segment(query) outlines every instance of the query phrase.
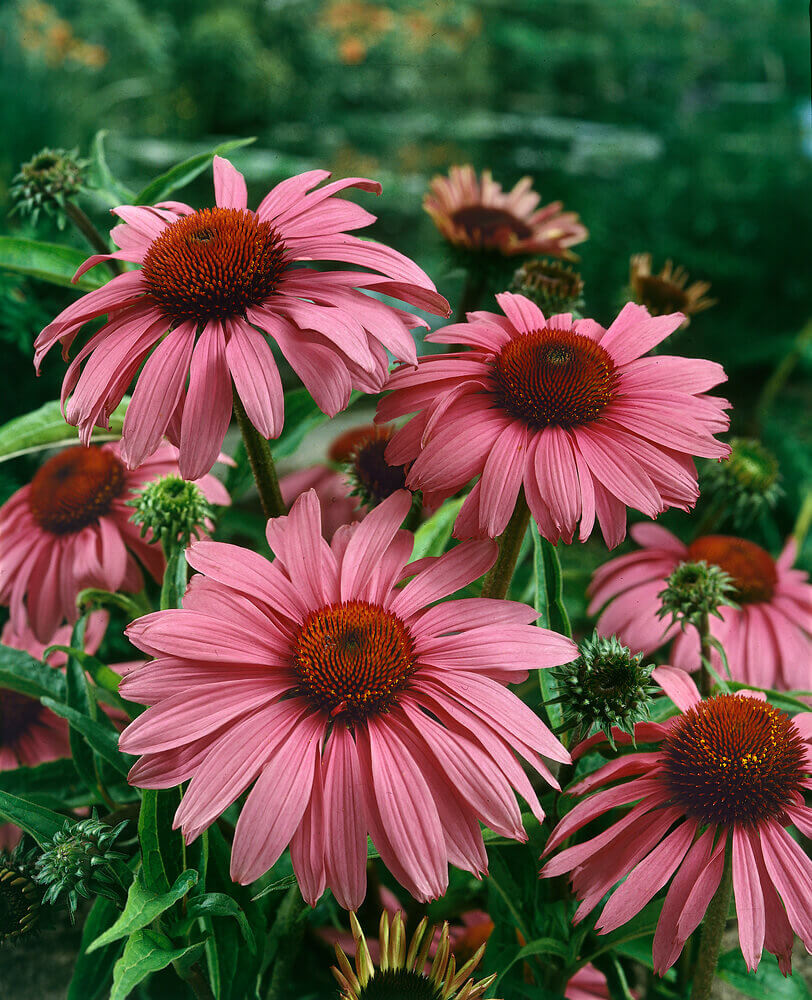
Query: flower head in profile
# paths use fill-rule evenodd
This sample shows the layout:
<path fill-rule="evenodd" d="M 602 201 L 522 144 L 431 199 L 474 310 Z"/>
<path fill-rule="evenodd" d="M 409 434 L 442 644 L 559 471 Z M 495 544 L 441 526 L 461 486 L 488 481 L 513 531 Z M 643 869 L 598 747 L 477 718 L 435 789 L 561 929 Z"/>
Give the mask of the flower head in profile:
<path fill-rule="evenodd" d="M 589 588 L 591 615 L 603 608 L 597 627 L 601 635 L 616 635 L 633 649 L 648 654 L 673 639 L 668 658 L 673 665 L 693 671 L 699 662 L 699 640 L 696 628 L 685 628 L 661 620 L 662 594 L 669 576 L 683 564 L 701 562 L 720 568 L 733 582 L 732 598 L 736 606 L 723 605 L 709 620 L 711 635 L 723 645 L 732 679 L 761 688 L 796 690 L 809 688 L 809 665 L 812 654 L 812 589 L 804 572 L 792 568 L 796 550 L 794 542 L 788 542 L 778 560 L 750 540 L 724 535 L 701 536 L 687 546 L 660 525 L 635 525 L 630 532 L 641 549 L 605 563 L 595 572 Z M 716 650 L 711 651 L 713 668 L 724 675 L 724 668 Z"/>
<path fill-rule="evenodd" d="M 496 537 L 504 531 L 522 489 L 541 533 L 550 540 L 571 542 L 580 521 L 579 539 L 586 540 L 598 520 L 608 545 L 614 547 L 625 537 L 627 506 L 654 518 L 671 506 L 688 511 L 699 497 L 693 456 L 724 457 L 730 449 L 713 437 L 728 426 L 727 401 L 706 392 L 727 378 L 718 363 L 663 355 L 645 356 L 680 325 L 682 314 L 653 317 L 642 307 L 629 302 L 607 330 L 590 319 L 574 320 L 569 313 L 547 317 L 525 296 L 505 292 L 496 297 L 505 315 L 472 311 L 466 323 L 450 325 L 428 336 L 427 340 L 471 346 L 467 352 L 421 357 L 418 368 L 396 369 L 386 387 L 392 391 L 379 405 L 376 420 L 389 421 L 414 412 L 416 416 L 394 436 L 385 456 L 390 463 L 411 463 L 405 484 L 432 497 L 448 498 L 478 476 L 455 524 L 456 537 Z"/>
<path fill-rule="evenodd" d="M 381 917 L 377 952 L 379 957 L 377 967 L 371 956 L 368 943 L 354 913 L 350 914 L 355 950 L 355 969 L 337 944 L 336 953 L 339 965 L 333 972 L 341 990 L 340 1000 L 453 1000 L 475 1000 L 482 997 L 496 978 L 496 973 L 478 982 L 472 977 L 484 953 L 484 943 L 473 956 L 458 968 L 452 949 L 448 922 L 443 924 L 433 959 L 427 971 L 427 960 L 435 935 L 435 928 L 429 926 L 426 916 L 420 921 L 411 940 L 407 942 L 402 913 L 398 911 L 390 923 L 389 915 L 385 910 Z"/>
<path fill-rule="evenodd" d="M 385 294 L 444 316 L 449 308 L 425 273 L 407 258 L 385 246 L 347 234 L 374 221 L 375 217 L 353 203 L 332 196 L 349 187 L 380 193 L 380 184 L 360 177 L 337 181 L 312 191 L 330 173 L 317 169 L 285 180 L 269 191 L 255 212 L 248 209 L 245 179 L 226 159 L 214 157 L 215 207 L 197 211 L 177 201 L 150 206 L 122 206 L 112 211 L 123 221 L 110 233 L 120 250 L 87 259 L 76 276 L 108 258 L 140 264 L 72 304 L 41 332 L 35 344 L 36 366 L 58 340 L 65 355 L 82 325 L 107 313 L 108 320 L 73 360 L 63 381 L 62 398 L 67 421 L 79 427 L 82 442 L 88 443 L 94 426 L 104 426 L 136 374 L 137 380 L 123 428 L 122 454 L 129 468 L 137 467 L 158 448 L 164 433 L 180 448 L 180 471 L 185 479 L 200 479 L 216 462 L 232 412 L 232 383 L 253 425 L 266 438 L 276 438 L 283 428 L 283 395 L 279 373 L 266 334 L 275 342 L 323 412 L 333 415 L 346 406 L 352 389 L 379 392 L 388 372 L 387 349 L 403 362 L 415 363 L 416 353 L 410 328 L 427 325 L 419 318 L 365 293 Z M 320 271 L 297 265 L 312 260 L 333 261 L 370 269 Z"/>
<path fill-rule="evenodd" d="M 676 962 L 686 941 L 699 924 L 723 876 L 726 852 L 732 852 L 732 877 L 741 947 L 749 970 L 757 967 L 764 947 L 775 955 L 785 976 L 790 970 L 794 933 L 812 950 L 812 920 L 808 903 L 812 895 L 812 862 L 785 828 L 793 824 L 805 835 L 812 833 L 812 811 L 804 804 L 803 793 L 810 787 L 812 712 L 791 718 L 765 701 L 762 693 L 749 692 L 703 700 L 686 672 L 669 666 L 656 668 L 654 676 L 682 712 L 663 723 L 641 723 L 636 728 L 636 742 L 657 745 L 610 762 L 569 789 L 569 795 L 588 796 L 578 803 L 553 830 L 544 854 L 548 855 L 579 830 L 614 808 L 632 805 L 630 810 L 601 833 L 562 851 L 544 865 L 543 878 L 568 873 L 580 905 L 574 917 L 577 922 L 593 910 L 618 882 L 596 923 L 599 933 L 608 933 L 629 921 L 670 881 L 653 940 L 654 967 L 661 975 Z M 575 757 L 605 737 L 601 734 L 576 747 Z M 616 741 L 630 743 L 630 737 L 617 730 Z"/>
<path fill-rule="evenodd" d="M 414 536 L 399 528 L 413 500 L 408 492 L 399 490 L 355 525 L 340 527 L 329 544 L 323 539 L 319 504 L 314 491 L 299 497 L 288 516 L 270 520 L 266 531 L 274 562 L 234 545 L 204 541 L 192 545 L 186 558 L 201 575 L 192 578 L 181 610 L 156 612 L 133 623 L 126 631 L 134 645 L 158 659 L 127 674 L 120 688 L 125 698 L 152 706 L 121 734 L 121 750 L 142 756 L 129 774 L 132 785 L 161 789 L 191 779 L 174 821 L 192 841 L 253 783 L 237 823 L 231 859 L 232 878 L 246 884 L 265 874 L 288 845 L 302 894 L 313 905 L 328 885 L 341 905 L 355 910 L 365 897 L 368 834 L 392 875 L 419 900 L 439 897 L 448 887 L 448 862 L 479 875 L 488 867 L 479 822 L 511 839 L 526 839 L 514 788 L 540 816 L 540 804 L 516 754 L 552 783 L 541 755 L 560 761 L 570 756 L 540 721 L 505 685 L 526 679 L 529 670 L 572 660 L 576 649 L 571 640 L 532 625 L 538 613 L 521 603 L 470 598 L 433 605 L 479 578 L 493 563 L 497 550 L 490 540 L 460 545 L 441 557 L 408 564 Z"/>
<path fill-rule="evenodd" d="M 171 445 L 163 445 L 137 469 L 129 470 L 122 460 L 118 442 L 99 446 L 66 448 L 40 466 L 32 481 L 14 494 L 0 509 L 0 602 L 9 605 L 13 630 L 23 634 L 28 624 L 39 642 L 48 642 L 63 620 L 76 621 L 76 598 L 81 590 L 94 586 L 109 591 L 138 592 L 144 584 L 139 563 L 158 580 L 164 569 L 164 555 L 130 520 L 133 510 L 127 505 L 135 491 L 154 478 L 177 471 L 177 450 Z M 213 503 L 229 504 L 227 491 L 212 475 L 202 478 L 199 486 Z"/>
<path fill-rule="evenodd" d="M 688 284 L 689 275 L 682 266 L 674 266 L 670 259 L 658 274 L 651 273 L 652 258 L 650 253 L 634 254 L 630 260 L 629 286 L 635 302 L 646 307 L 652 315 L 658 316 L 679 312 L 684 316 L 682 327 L 689 326 L 691 316 L 715 305 L 717 301 L 706 296 L 711 286 L 709 282 L 699 281 Z"/>
<path fill-rule="evenodd" d="M 434 176 L 424 200 L 424 209 L 432 218 L 443 237 L 451 244 L 472 251 L 488 251 L 507 256 L 543 254 L 558 257 L 573 257 L 568 248 L 587 239 L 588 232 L 574 212 L 562 212 L 562 202 L 554 202 L 538 209 L 540 195 L 532 189 L 532 178 L 524 177 L 507 193 L 492 178 L 490 171 L 484 171 L 479 179 L 470 165 L 451 167 L 449 176 Z"/>

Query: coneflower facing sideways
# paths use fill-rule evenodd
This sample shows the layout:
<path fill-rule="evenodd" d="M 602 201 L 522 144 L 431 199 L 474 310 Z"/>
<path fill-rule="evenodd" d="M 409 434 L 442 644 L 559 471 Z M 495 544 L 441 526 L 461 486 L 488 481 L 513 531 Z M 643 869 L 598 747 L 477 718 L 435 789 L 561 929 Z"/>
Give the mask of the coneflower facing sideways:
<path fill-rule="evenodd" d="M 121 750 L 142 756 L 129 774 L 132 785 L 168 788 L 191 779 L 174 821 L 191 841 L 253 783 L 235 829 L 231 877 L 245 884 L 266 873 L 289 843 L 293 864 L 304 897 L 313 905 L 328 885 L 342 906 L 355 910 L 365 898 L 368 833 L 393 876 L 419 900 L 435 898 L 447 891 L 449 862 L 480 876 L 488 867 L 479 821 L 508 838 L 526 840 L 514 788 L 540 817 L 541 807 L 516 754 L 554 785 L 541 755 L 563 762 L 570 756 L 530 709 L 505 686 L 526 679 L 529 670 L 568 662 L 577 654 L 573 641 L 532 625 L 538 613 L 521 603 L 483 599 L 455 600 L 431 606 L 483 575 L 496 559 L 496 545 L 489 541 L 461 545 L 440 557 L 408 565 L 414 536 L 399 528 L 413 500 L 406 490 L 394 493 L 356 525 L 339 527 L 329 545 L 323 538 L 318 500 L 314 491 L 299 497 L 288 516 L 270 520 L 266 532 L 275 562 L 233 545 L 204 541 L 191 545 L 187 560 L 201 575 L 192 578 L 182 610 L 156 612 L 133 623 L 126 631 L 134 645 L 158 659 L 127 674 L 120 688 L 125 698 L 152 706 L 121 734 Z"/>
<path fill-rule="evenodd" d="M 764 947 L 776 956 L 785 975 L 790 973 L 794 931 L 812 951 L 812 862 L 785 828 L 792 824 L 808 837 L 812 832 L 812 812 L 801 797 L 812 785 L 812 712 L 791 718 L 766 702 L 762 693 L 750 692 L 702 700 L 690 676 L 677 667 L 658 667 L 653 675 L 682 713 L 662 723 L 641 723 L 636 728 L 636 742 L 658 744 L 654 749 L 637 751 L 609 763 L 568 789 L 569 795 L 586 795 L 553 830 L 545 851 L 545 857 L 587 824 L 615 807 L 632 806 L 629 811 L 600 834 L 564 850 L 544 865 L 542 878 L 568 873 L 580 905 L 574 917 L 577 922 L 593 910 L 617 883 L 596 924 L 600 933 L 607 933 L 626 923 L 669 883 L 653 942 L 654 967 L 661 975 L 674 964 L 690 934 L 696 929 L 721 881 L 727 851 L 732 852 L 732 876 L 741 947 L 748 969 L 757 968 Z M 576 757 L 604 738 L 601 733 L 574 750 Z M 629 744 L 631 738 L 617 731 L 615 739 Z"/>
<path fill-rule="evenodd" d="M 123 221 L 110 234 L 120 249 L 111 254 L 93 255 L 78 269 L 76 277 L 108 258 L 139 264 L 73 303 L 42 331 L 35 343 L 36 368 L 58 340 L 65 356 L 82 325 L 106 313 L 108 320 L 73 360 L 63 381 L 62 400 L 67 421 L 79 427 L 82 442 L 88 444 L 94 426 L 104 426 L 135 376 L 137 380 L 123 428 L 123 455 L 129 467 L 137 467 L 158 447 L 164 434 L 180 448 L 180 474 L 193 481 L 209 471 L 217 459 L 232 412 L 232 382 L 251 422 L 266 439 L 281 434 L 284 417 L 282 384 L 266 334 L 276 343 L 321 409 L 332 416 L 347 405 L 351 391 L 379 392 L 388 374 L 387 349 L 404 362 L 415 364 L 416 352 L 410 328 L 428 325 L 417 316 L 388 305 L 364 291 L 390 296 L 447 317 L 448 305 L 426 274 L 409 259 L 385 246 L 347 233 L 375 221 L 375 217 L 351 202 L 332 196 L 351 187 L 380 194 L 378 182 L 354 177 L 316 188 L 330 174 L 317 169 L 290 178 L 273 187 L 254 212 L 248 209 L 245 179 L 227 160 L 215 156 L 213 167 L 216 207 L 198 210 L 174 200 L 153 206 L 122 206 L 112 211 Z M 317 271 L 299 264 L 315 260 L 362 266 L 369 271 Z"/>
<path fill-rule="evenodd" d="M 551 542 L 572 540 L 580 521 L 579 540 L 587 540 L 597 520 L 609 547 L 615 547 L 626 535 L 626 507 L 631 507 L 654 519 L 670 506 L 689 511 L 699 496 L 693 456 L 724 458 L 730 448 L 713 437 L 728 427 L 727 401 L 706 393 L 727 378 L 721 366 L 710 361 L 646 354 L 681 324 L 681 313 L 653 318 L 644 308 L 629 302 L 607 330 L 591 319 L 573 320 L 571 313 L 547 317 L 525 296 L 503 293 L 496 298 L 505 315 L 471 311 L 466 322 L 445 327 L 426 337 L 432 342 L 466 344 L 470 351 L 421 358 L 417 369 L 402 366 L 393 373 L 386 387 L 391 393 L 379 404 L 376 420 L 384 422 L 416 414 L 392 439 L 385 456 L 391 464 L 410 464 L 405 486 L 423 490 L 430 502 L 449 497 L 477 478 L 454 526 L 457 538 L 495 537 L 504 532 L 522 487 L 538 529 Z"/>

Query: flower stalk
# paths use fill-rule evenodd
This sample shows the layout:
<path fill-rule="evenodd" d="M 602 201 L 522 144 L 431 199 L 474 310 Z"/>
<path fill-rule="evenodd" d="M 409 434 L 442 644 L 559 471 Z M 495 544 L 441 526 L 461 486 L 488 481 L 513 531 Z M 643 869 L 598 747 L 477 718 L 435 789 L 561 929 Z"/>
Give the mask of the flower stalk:
<path fill-rule="evenodd" d="M 720 883 L 709 905 L 704 922 L 690 1000 L 709 1000 L 711 993 L 732 893 L 732 852 L 729 845 L 725 854 L 724 867 Z"/>
<path fill-rule="evenodd" d="M 66 200 L 64 210 L 66 215 L 95 251 L 101 254 L 110 254 L 110 247 L 84 211 L 72 201 Z M 115 260 L 108 260 L 104 262 L 115 277 L 124 272 L 119 262 Z"/>
<path fill-rule="evenodd" d="M 514 511 L 505 530 L 498 540 L 499 552 L 496 562 L 485 577 L 481 597 L 486 598 L 505 598 L 518 560 L 522 545 L 530 520 L 530 511 L 522 489 L 518 497 Z"/>
<path fill-rule="evenodd" d="M 280 490 L 279 481 L 269 443 L 256 429 L 251 422 L 235 388 L 233 395 L 233 406 L 235 418 L 240 429 L 264 513 L 269 518 L 281 516 L 287 512 Z"/>

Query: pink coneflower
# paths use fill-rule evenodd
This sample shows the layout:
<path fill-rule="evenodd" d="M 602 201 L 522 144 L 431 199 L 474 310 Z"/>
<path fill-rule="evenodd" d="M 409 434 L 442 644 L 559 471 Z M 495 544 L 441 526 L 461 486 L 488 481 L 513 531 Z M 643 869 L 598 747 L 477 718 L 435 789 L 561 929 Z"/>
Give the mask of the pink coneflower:
<path fill-rule="evenodd" d="M 350 186 L 380 193 L 379 183 L 355 177 L 310 190 L 331 175 L 317 169 L 280 182 L 261 202 L 256 212 L 248 210 L 245 179 L 228 161 L 215 156 L 213 166 L 216 207 L 197 211 L 178 201 L 113 209 L 123 222 L 111 231 L 119 251 L 89 258 L 76 275 L 110 257 L 140 264 L 69 306 L 36 338 L 36 367 L 53 345 L 61 340 L 64 356 L 82 325 L 106 313 L 109 320 L 72 361 L 64 379 L 62 395 L 67 421 L 78 426 L 85 445 L 96 425 L 104 426 L 144 361 L 124 423 L 121 452 L 128 466 L 134 469 L 158 448 L 164 433 L 180 448 L 180 474 L 194 480 L 209 471 L 217 459 L 232 412 L 232 382 L 252 423 L 265 438 L 276 438 L 283 428 L 283 394 L 279 373 L 265 333 L 276 343 L 321 409 L 332 416 L 347 405 L 352 389 L 379 392 L 388 374 L 387 349 L 402 361 L 414 364 L 417 355 L 409 328 L 428 325 L 418 317 L 364 294 L 364 290 L 391 296 L 441 315 L 449 315 L 448 305 L 425 273 L 407 258 L 387 247 L 346 233 L 376 220 L 359 206 L 331 196 Z M 372 271 L 319 271 L 294 265 L 312 259 L 364 266 Z"/>
<path fill-rule="evenodd" d="M 141 537 L 139 528 L 129 520 L 134 510 L 126 504 L 146 482 L 177 471 L 177 451 L 172 445 L 164 445 L 137 469 L 129 471 L 121 460 L 118 442 L 96 447 L 69 447 L 40 466 L 31 483 L 18 490 L 0 509 L 0 603 L 9 605 L 13 630 L 22 635 L 28 624 L 39 642 L 48 642 L 64 618 L 73 623 L 77 618 L 76 597 L 83 588 L 96 587 L 111 591 L 137 592 L 144 586 L 139 561 L 156 580 L 160 580 L 165 563 L 160 547 Z M 217 504 L 229 504 L 227 491 L 213 476 L 205 476 L 198 484 L 208 499 Z"/>
<path fill-rule="evenodd" d="M 726 536 L 703 536 L 686 546 L 667 530 L 657 525 L 634 525 L 630 534 L 643 549 L 610 561 L 598 569 L 591 582 L 589 614 L 594 614 L 610 601 L 598 620 L 598 631 L 604 635 L 616 634 L 631 648 L 648 654 L 673 638 L 668 661 L 689 671 L 699 663 L 699 636 L 693 627 L 683 631 L 656 616 L 662 604 L 657 595 L 664 590 L 666 579 L 680 563 L 704 561 L 720 567 L 732 577 L 735 588 L 734 599 L 741 607 L 721 606 L 720 617 L 710 616 L 710 632 L 723 645 L 733 679 L 762 688 L 794 690 L 809 688 L 809 667 L 812 655 L 812 589 L 804 572 L 791 569 L 797 546 L 790 540 L 776 561 L 761 547 L 744 539 Z M 715 649 L 711 654 L 715 670 L 725 672 Z"/>
<path fill-rule="evenodd" d="M 790 718 L 766 702 L 762 693 L 726 695 L 702 701 L 691 678 L 676 667 L 660 667 L 654 676 L 683 713 L 662 723 L 637 724 L 636 743 L 657 743 L 657 749 L 633 753 L 608 763 L 568 790 L 576 796 L 602 789 L 577 804 L 554 829 L 545 851 L 546 855 L 589 822 L 614 808 L 636 803 L 626 815 L 603 832 L 558 854 L 543 867 L 543 878 L 569 873 L 580 905 L 574 919 L 579 920 L 596 907 L 614 885 L 625 879 L 607 901 L 596 927 L 606 934 L 630 920 L 670 881 L 653 942 L 654 967 L 661 975 L 676 961 L 688 937 L 699 924 L 722 878 L 726 850 L 732 849 L 732 872 L 741 947 L 749 970 L 757 968 L 763 947 L 775 954 L 785 975 L 790 971 L 794 930 L 808 949 L 812 948 L 812 921 L 808 904 L 812 894 L 812 862 L 784 827 L 793 824 L 806 835 L 812 834 L 812 814 L 802 797 L 810 782 L 812 712 Z M 601 733 L 578 748 L 576 755 L 605 737 Z M 631 742 L 627 735 L 619 733 L 620 742 Z"/>
<path fill-rule="evenodd" d="M 182 610 L 158 612 L 134 622 L 126 632 L 135 646 L 160 659 L 127 675 L 120 689 L 126 698 L 153 706 L 130 725 L 120 739 L 123 751 L 144 755 L 131 771 L 130 782 L 141 787 L 169 787 L 192 778 L 174 821 L 191 841 L 256 779 L 236 825 L 231 866 L 234 880 L 250 883 L 270 868 L 288 844 L 302 893 L 312 905 L 328 884 L 342 907 L 357 908 L 365 896 L 368 833 L 393 876 L 421 901 L 445 893 L 449 862 L 480 875 L 488 865 L 478 821 L 510 838 L 525 839 L 514 787 L 540 816 L 538 800 L 514 752 L 552 782 L 540 754 L 562 761 L 570 756 L 533 713 L 504 686 L 527 678 L 528 670 L 568 662 L 577 654 L 572 641 L 530 624 L 538 615 L 527 606 L 507 601 L 468 599 L 427 607 L 479 578 L 494 562 L 497 547 L 489 541 L 461 545 L 439 558 L 406 566 L 414 538 L 400 527 L 412 497 L 400 490 L 355 525 L 340 528 L 329 546 L 322 537 L 319 503 L 313 491 L 297 499 L 289 516 L 269 520 L 267 533 L 274 563 L 236 546 L 202 540 L 189 549 L 188 562 L 203 575 L 192 578 Z M 411 575 L 404 589 L 394 586 Z"/>
<path fill-rule="evenodd" d="M 492 178 L 490 171 L 484 170 L 479 181 L 471 165 L 451 167 L 449 176 L 434 176 L 424 200 L 424 207 L 445 239 L 454 245 L 473 250 L 495 251 L 506 256 L 544 254 L 559 257 L 573 257 L 568 248 L 587 239 L 588 231 L 581 223 L 576 212 L 561 212 L 562 202 L 555 202 L 538 209 L 540 195 L 532 189 L 532 178 L 524 177 L 507 193 Z"/>
<path fill-rule="evenodd" d="M 569 313 L 546 318 L 537 306 L 523 296 L 504 292 L 496 297 L 506 316 L 483 312 L 468 313 L 469 322 L 445 327 L 425 339 L 470 345 L 470 352 L 422 357 L 418 369 L 400 367 L 389 380 L 390 395 L 379 404 L 377 420 L 388 421 L 416 411 L 418 415 L 394 436 L 386 455 L 391 463 L 412 463 L 406 486 L 448 497 L 479 476 L 454 526 L 457 537 L 495 537 L 505 529 L 522 487 L 540 532 L 551 541 L 571 541 L 580 519 L 580 540 L 588 538 L 597 518 L 608 546 L 614 547 L 625 537 L 627 505 L 653 518 L 672 506 L 688 511 L 699 497 L 693 456 L 724 457 L 730 449 L 712 436 L 728 427 L 727 401 L 705 393 L 727 377 L 715 362 L 666 356 L 643 357 L 682 323 L 682 314 L 652 318 L 644 308 L 629 302 L 607 331 L 592 319 L 574 320 Z"/>

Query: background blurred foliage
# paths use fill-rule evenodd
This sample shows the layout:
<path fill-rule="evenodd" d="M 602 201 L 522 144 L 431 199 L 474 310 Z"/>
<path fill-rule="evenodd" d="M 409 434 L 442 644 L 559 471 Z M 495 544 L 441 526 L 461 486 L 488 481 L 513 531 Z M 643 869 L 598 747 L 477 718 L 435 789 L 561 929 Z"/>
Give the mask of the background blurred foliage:
<path fill-rule="evenodd" d="M 592 235 L 581 251 L 589 314 L 608 323 L 621 299 L 631 252 L 652 251 L 656 269 L 670 256 L 698 278 L 710 280 L 719 304 L 678 335 L 675 351 L 719 359 L 729 372 L 735 432 L 759 430 L 758 393 L 810 318 L 808 289 L 812 208 L 809 192 L 812 133 L 809 118 L 808 27 L 804 5 L 791 0 L 754 4 L 747 0 L 544 0 L 186 0 L 10 0 L 0 7 L 0 211 L 8 212 L 8 187 L 21 162 L 45 145 L 87 150 L 96 130 L 108 129 L 108 158 L 115 173 L 135 189 L 177 160 L 229 138 L 254 133 L 258 143 L 234 155 L 256 198 L 281 176 L 317 165 L 345 174 L 375 175 L 385 183 L 375 234 L 420 261 L 453 303 L 462 277 L 453 271 L 420 201 L 430 176 L 454 163 L 469 161 L 507 185 L 529 172 L 546 201 L 560 198 L 583 217 Z M 56 396 L 65 368 L 50 358 L 39 381 L 32 379 L 29 345 L 41 326 L 71 293 L 8 277 L 0 279 L 0 332 L 3 348 L 1 420 Z M 810 476 L 802 381 L 812 365 L 812 346 L 806 337 L 790 379 L 759 428 L 781 459 L 787 487 L 780 528 L 788 534 Z M 207 173 L 183 196 L 206 205 L 212 197 Z M 0 224 L 1 231 L 35 235 L 16 215 Z M 84 206 L 105 227 L 105 205 L 90 196 Z M 35 236 L 59 240 L 45 219 Z"/>

